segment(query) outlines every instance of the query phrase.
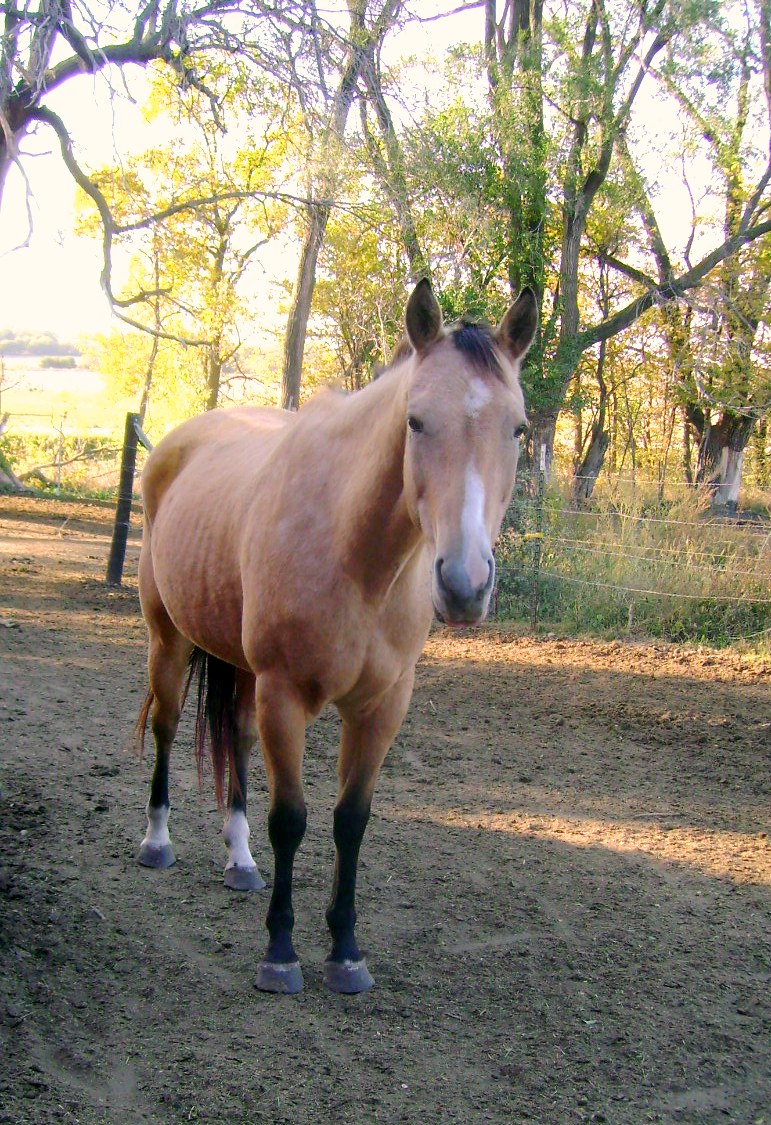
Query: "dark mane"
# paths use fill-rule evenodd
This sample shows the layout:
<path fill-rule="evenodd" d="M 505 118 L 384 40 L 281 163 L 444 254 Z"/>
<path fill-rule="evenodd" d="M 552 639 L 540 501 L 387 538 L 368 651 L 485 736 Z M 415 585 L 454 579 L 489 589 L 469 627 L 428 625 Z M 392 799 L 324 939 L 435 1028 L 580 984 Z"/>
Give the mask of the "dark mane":
<path fill-rule="evenodd" d="M 478 323 L 462 320 L 449 328 L 447 333 L 458 350 L 481 372 L 489 372 L 497 375 L 501 375 L 501 367 L 496 340 L 493 329 L 484 322 Z M 376 379 L 390 367 L 410 356 L 413 350 L 408 338 L 404 336 L 397 346 L 389 363 L 374 370 L 373 378 Z"/>
<path fill-rule="evenodd" d="M 487 324 L 462 321 L 450 329 L 450 335 L 457 349 L 476 367 L 482 371 L 487 371 L 499 375 L 501 371 L 501 366 L 495 337 L 492 329 Z"/>

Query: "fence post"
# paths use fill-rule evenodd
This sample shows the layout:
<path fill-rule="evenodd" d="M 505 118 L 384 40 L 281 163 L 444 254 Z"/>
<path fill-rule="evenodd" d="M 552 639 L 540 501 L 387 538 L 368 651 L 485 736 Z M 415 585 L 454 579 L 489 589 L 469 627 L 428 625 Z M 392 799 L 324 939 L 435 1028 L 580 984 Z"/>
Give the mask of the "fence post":
<path fill-rule="evenodd" d="M 531 585 L 531 633 L 536 634 L 538 619 L 539 591 L 540 581 L 539 577 L 543 539 L 544 511 L 545 476 L 546 468 L 546 445 L 541 443 L 539 451 L 539 463 L 537 481 L 536 520 L 536 529 L 533 535 L 534 550 L 533 557 L 533 571 Z"/>
<path fill-rule="evenodd" d="M 106 579 L 108 585 L 121 586 L 130 521 L 140 419 L 138 414 L 127 412 L 125 425 L 118 498 Z"/>

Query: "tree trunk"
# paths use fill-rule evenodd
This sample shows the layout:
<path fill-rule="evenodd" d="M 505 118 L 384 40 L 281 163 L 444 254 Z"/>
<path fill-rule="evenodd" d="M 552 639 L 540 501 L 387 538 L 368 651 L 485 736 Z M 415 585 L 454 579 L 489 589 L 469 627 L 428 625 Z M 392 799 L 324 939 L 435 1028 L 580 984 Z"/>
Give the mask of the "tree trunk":
<path fill-rule="evenodd" d="M 430 278 L 430 268 L 420 242 L 412 210 L 406 176 L 403 154 L 391 113 L 383 93 L 378 62 L 373 48 L 363 70 L 363 77 L 367 87 L 368 99 L 374 110 L 385 148 L 385 159 L 380 159 L 374 154 L 375 162 L 386 191 L 396 214 L 403 244 L 409 261 L 412 280 L 416 282 L 424 278 Z"/>
<path fill-rule="evenodd" d="M 4 453 L 0 449 L 0 488 L 20 492 L 25 491 L 25 487 L 23 483 L 15 474 L 9 460 Z M 0 419 L 0 435 L 2 435 L 8 427 L 10 416 L 7 412 Z"/>
<path fill-rule="evenodd" d="M 694 482 L 694 477 L 692 461 L 691 425 L 688 416 L 687 410 L 683 409 L 682 426 L 683 439 L 682 450 L 682 466 L 684 478 L 687 484 L 692 485 Z"/>
<path fill-rule="evenodd" d="M 540 471 L 541 463 L 544 467 L 545 481 L 550 482 L 554 453 L 554 446 L 557 418 L 557 413 L 544 413 L 535 416 L 532 420 L 529 439 L 524 454 L 521 471 L 524 475 L 529 474 L 534 475 Z M 541 449 L 545 451 L 541 461 Z"/>
<path fill-rule="evenodd" d="M 712 485 L 715 489 L 713 500 L 715 506 L 736 510 L 743 463 L 743 452 L 752 434 L 756 419 L 749 415 L 738 415 L 725 410 L 714 423 L 706 416 L 700 438 L 696 478 L 698 483 Z"/>
<path fill-rule="evenodd" d="M 771 464 L 769 464 L 768 437 L 768 420 L 765 418 L 758 422 L 753 437 L 753 442 L 756 468 L 757 482 L 760 487 L 766 489 L 771 483 Z"/>
<path fill-rule="evenodd" d="M 218 404 L 222 364 L 219 340 L 206 347 L 205 353 L 207 394 L 206 411 L 215 410 Z"/>
<path fill-rule="evenodd" d="M 307 226 L 304 237 L 297 277 L 292 295 L 284 345 L 281 406 L 287 410 L 295 410 L 299 408 L 303 358 L 313 293 L 315 286 L 317 262 L 329 216 L 329 207 L 310 207 Z"/>
<path fill-rule="evenodd" d="M 610 434 L 599 423 L 593 426 L 590 442 L 586 453 L 579 467 L 575 480 L 573 494 L 576 505 L 580 506 L 591 498 L 595 485 L 603 466 L 605 457 L 610 441 Z"/>
<path fill-rule="evenodd" d="M 149 404 L 156 362 L 160 345 L 161 315 L 160 300 L 157 295 L 153 304 L 155 333 L 152 337 L 151 350 L 144 376 L 139 409 L 139 424 L 143 426 Z M 160 280 L 160 258 L 157 243 L 154 243 L 154 272 L 156 292 L 160 292 L 161 285 Z"/>
<path fill-rule="evenodd" d="M 716 508 L 724 508 L 728 514 L 735 515 L 738 509 L 738 502 L 744 455 L 744 450 L 735 450 L 724 447 L 721 453 L 720 475 L 719 482 L 715 491 L 713 503 Z"/>
<path fill-rule="evenodd" d="M 357 91 L 357 84 L 369 57 L 374 55 L 387 32 L 393 24 L 401 9 L 401 0 L 387 0 L 373 28 L 367 28 L 365 20 L 367 0 L 359 0 L 350 6 L 351 18 L 348 54 L 332 104 L 327 124 L 318 149 L 322 155 L 322 170 L 316 185 L 316 197 L 324 201 L 308 208 L 308 221 L 304 237 L 297 277 L 293 291 L 286 333 L 282 375 L 282 407 L 296 410 L 299 406 L 303 356 L 316 276 L 316 267 L 330 213 L 331 199 L 339 180 L 339 155 L 342 149 L 349 112 Z"/>

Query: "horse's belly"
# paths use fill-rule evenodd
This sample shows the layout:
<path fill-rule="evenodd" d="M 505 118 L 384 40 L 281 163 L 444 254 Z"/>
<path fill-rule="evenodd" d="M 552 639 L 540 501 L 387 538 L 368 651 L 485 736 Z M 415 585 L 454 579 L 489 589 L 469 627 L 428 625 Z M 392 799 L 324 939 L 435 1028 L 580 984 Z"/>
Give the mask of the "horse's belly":
<path fill-rule="evenodd" d="M 236 551 L 228 548 L 228 525 L 214 505 L 207 513 L 184 511 L 185 503 L 175 499 L 172 492 L 165 499 L 152 530 L 150 545 L 155 583 L 165 608 L 178 630 L 196 645 L 233 664 L 246 667 L 241 640 L 242 594 Z"/>

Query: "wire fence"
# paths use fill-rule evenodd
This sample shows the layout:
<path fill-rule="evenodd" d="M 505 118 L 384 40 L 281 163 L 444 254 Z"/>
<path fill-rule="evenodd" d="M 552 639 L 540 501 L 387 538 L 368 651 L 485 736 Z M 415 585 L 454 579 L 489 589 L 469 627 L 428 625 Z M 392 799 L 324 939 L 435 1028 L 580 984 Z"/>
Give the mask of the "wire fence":
<path fill-rule="evenodd" d="M 529 620 L 532 631 L 553 626 L 583 631 L 654 635 L 670 639 L 717 643 L 771 636 L 771 496 L 754 511 L 733 519 L 714 513 L 704 492 L 673 481 L 664 491 L 659 482 L 611 477 L 600 483 L 590 505 L 573 507 L 565 502 L 566 488 L 547 484 L 542 470 L 520 479 L 496 549 L 498 578 L 494 615 L 498 620 Z"/>
<path fill-rule="evenodd" d="M 548 482 L 542 466 L 521 475 L 496 548 L 498 580 L 492 611 L 493 620 L 527 623 L 532 631 L 552 629 L 661 636 L 671 639 L 717 643 L 771 636 L 771 495 L 762 496 L 754 511 L 733 519 L 715 515 L 705 493 L 680 483 L 603 474 L 589 503 L 575 508 L 567 499 L 575 482 Z M 118 499 L 121 493 L 121 443 L 112 438 L 83 438 L 54 429 L 23 450 L 28 465 L 43 466 L 28 476 L 30 483 L 49 492 Z M 142 468 L 147 455 L 140 438 L 132 497 L 136 512 Z M 13 458 L 21 455 L 6 434 L 2 448 Z"/>

